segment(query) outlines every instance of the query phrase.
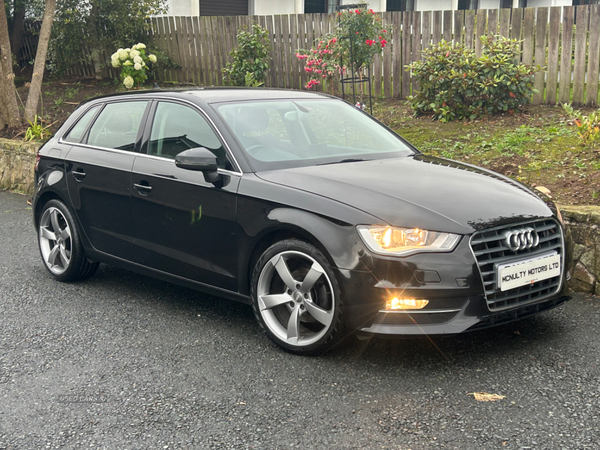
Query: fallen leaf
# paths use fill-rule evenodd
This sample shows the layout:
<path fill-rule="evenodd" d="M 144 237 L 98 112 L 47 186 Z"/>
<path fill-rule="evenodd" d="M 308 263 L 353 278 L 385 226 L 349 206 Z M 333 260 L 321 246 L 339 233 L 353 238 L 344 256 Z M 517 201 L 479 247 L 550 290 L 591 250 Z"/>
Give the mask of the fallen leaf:
<path fill-rule="evenodd" d="M 476 392 L 474 393 L 470 393 L 467 395 L 473 395 L 476 400 L 481 402 L 482 401 L 486 402 L 502 400 L 506 397 L 496 394 L 491 394 L 483 392 Z"/>

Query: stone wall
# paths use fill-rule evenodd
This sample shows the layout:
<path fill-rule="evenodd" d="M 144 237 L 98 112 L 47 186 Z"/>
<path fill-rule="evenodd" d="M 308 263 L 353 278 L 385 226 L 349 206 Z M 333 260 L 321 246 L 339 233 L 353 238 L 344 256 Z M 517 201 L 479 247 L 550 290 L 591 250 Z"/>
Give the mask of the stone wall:
<path fill-rule="evenodd" d="M 9 189 L 29 194 L 33 194 L 34 172 L 34 168 L 37 150 L 41 145 L 38 143 L 26 143 L 22 141 L 4 139 L 0 139 L 0 189 Z"/>
<path fill-rule="evenodd" d="M 600 224 L 600 207 L 596 206 L 570 206 L 562 205 L 560 207 L 565 223 L 572 233 L 574 244 L 574 250 L 575 270 L 571 282 L 570 287 L 576 291 L 600 295 L 600 236 L 598 228 Z"/>
<path fill-rule="evenodd" d="M 600 224 L 600 207 L 590 206 L 573 206 L 561 205 L 561 209 L 566 225 L 571 231 L 575 245 L 574 248 L 575 270 L 570 286 L 576 291 L 600 295 L 600 237 L 598 228 Z M 39 147 L 40 143 L 26 143 L 14 140 L 0 139 L 0 189 L 9 189 L 31 194 L 33 190 L 33 174 L 36 152 Z"/>

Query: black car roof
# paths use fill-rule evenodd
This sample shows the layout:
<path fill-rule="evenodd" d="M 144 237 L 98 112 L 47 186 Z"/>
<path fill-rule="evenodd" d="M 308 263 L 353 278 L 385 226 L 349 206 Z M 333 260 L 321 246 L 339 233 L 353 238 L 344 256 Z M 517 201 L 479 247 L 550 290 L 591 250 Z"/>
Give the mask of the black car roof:
<path fill-rule="evenodd" d="M 91 101 L 100 99 L 115 98 L 120 98 L 129 96 L 154 97 L 166 96 L 185 99 L 186 98 L 194 97 L 208 103 L 270 99 L 283 99 L 288 98 L 301 99 L 334 98 L 326 94 L 305 91 L 284 89 L 254 88 L 236 87 L 209 87 L 211 88 L 163 89 L 139 90 L 103 95 L 89 100 Z"/>

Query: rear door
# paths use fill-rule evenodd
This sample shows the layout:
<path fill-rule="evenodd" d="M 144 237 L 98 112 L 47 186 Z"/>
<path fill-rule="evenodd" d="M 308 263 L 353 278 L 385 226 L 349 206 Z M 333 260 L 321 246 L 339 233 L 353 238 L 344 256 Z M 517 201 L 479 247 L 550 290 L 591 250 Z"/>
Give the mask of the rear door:
<path fill-rule="evenodd" d="M 64 140 L 75 141 L 67 156 L 67 184 L 72 205 L 85 235 L 96 250 L 131 261 L 134 257 L 133 242 L 133 225 L 131 205 L 131 172 L 141 138 L 141 124 L 150 103 L 145 100 L 109 102 L 94 116 L 93 123 L 86 130 L 81 138 L 71 137 L 75 127 Z"/>
<path fill-rule="evenodd" d="M 141 264 L 168 273 L 233 291 L 237 291 L 237 251 L 236 196 L 240 175 L 234 166 L 223 142 L 205 116 L 191 105 L 168 101 L 159 101 L 154 109 L 146 154 L 141 154 L 136 158 L 133 169 L 132 200 L 136 239 L 135 244 L 136 261 Z M 217 157 L 222 178 L 215 184 L 207 182 L 201 172 L 177 168 L 174 162 L 175 156 L 182 151 L 203 146 L 212 151 Z"/>

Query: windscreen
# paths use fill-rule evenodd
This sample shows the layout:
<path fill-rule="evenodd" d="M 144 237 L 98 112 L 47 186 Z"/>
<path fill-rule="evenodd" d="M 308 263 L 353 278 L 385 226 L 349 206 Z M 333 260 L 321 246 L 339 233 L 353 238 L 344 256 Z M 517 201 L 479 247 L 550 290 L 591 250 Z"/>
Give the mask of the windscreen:
<path fill-rule="evenodd" d="M 331 99 L 316 99 L 314 100 L 275 100 L 232 102 L 213 105 L 228 125 L 244 149 L 253 168 L 258 171 L 323 164 L 332 164 L 350 161 L 371 160 L 410 155 L 415 152 L 395 134 L 370 117 L 356 108 L 342 101 Z"/>

